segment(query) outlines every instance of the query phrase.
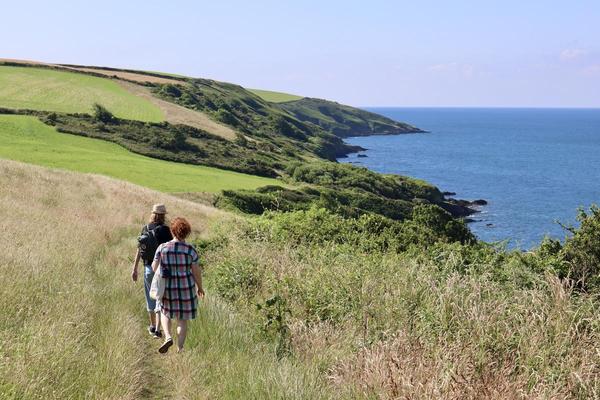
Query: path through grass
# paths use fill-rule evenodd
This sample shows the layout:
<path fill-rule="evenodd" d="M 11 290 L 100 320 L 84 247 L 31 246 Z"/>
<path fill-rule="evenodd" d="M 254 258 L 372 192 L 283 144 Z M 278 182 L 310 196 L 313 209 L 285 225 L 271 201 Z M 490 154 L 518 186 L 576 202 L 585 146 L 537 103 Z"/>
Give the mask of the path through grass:
<path fill-rule="evenodd" d="M 329 398 L 325 383 L 319 380 L 317 372 L 288 360 L 278 360 L 271 346 L 255 339 L 233 313 L 209 292 L 201 307 L 200 317 L 190 325 L 190 335 L 185 353 L 161 356 L 156 353 L 159 342 L 146 334 L 146 316 L 141 282 L 133 283 L 129 276 L 135 245 L 135 237 L 152 203 L 163 202 L 168 205 L 171 216 L 184 215 L 190 220 L 196 235 L 228 216 L 220 211 L 137 186 L 97 175 L 86 175 L 37 167 L 0 159 L 0 202 L 8 206 L 0 208 L 0 219 L 10 232 L 10 238 L 0 255 L 0 266 L 4 278 L 0 293 L 0 398 L 9 400 L 26 399 L 245 399 L 316 399 Z"/>
<path fill-rule="evenodd" d="M 0 115 L 0 157 L 39 165 L 90 173 L 96 173 L 114 177 L 154 189 L 167 192 L 218 192 L 225 189 L 250 189 L 279 182 L 272 179 L 206 167 L 159 160 L 135 154 L 114 143 L 57 132 L 54 128 L 44 124 L 34 117 L 14 115 Z"/>

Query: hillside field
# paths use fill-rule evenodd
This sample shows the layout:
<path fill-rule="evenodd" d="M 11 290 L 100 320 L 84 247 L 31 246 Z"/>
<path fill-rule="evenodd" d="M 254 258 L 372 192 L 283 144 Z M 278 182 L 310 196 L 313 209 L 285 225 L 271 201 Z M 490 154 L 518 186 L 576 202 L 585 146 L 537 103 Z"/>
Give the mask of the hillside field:
<path fill-rule="evenodd" d="M 164 120 L 164 114 L 161 109 L 146 99 L 134 95 L 112 80 L 84 74 L 59 71 L 43 68 L 0 66 L 0 107 L 19 109 L 27 109 L 74 113 L 90 113 L 94 103 L 100 103 L 118 117 L 128 119 L 132 119 L 150 122 L 159 122 Z"/>
<path fill-rule="evenodd" d="M 279 103 L 298 100 L 304 98 L 301 96 L 285 93 L 273 91 L 256 89 L 246 89 L 263 99 L 263 100 L 274 103 Z"/>
<path fill-rule="evenodd" d="M 60 133 L 32 116 L 0 115 L 0 157 L 39 165 L 82 172 L 101 174 L 121 179 L 165 192 L 209 192 L 214 193 L 227 189 L 254 188 L 279 182 L 276 180 L 207 167 L 165 161 L 151 158 L 132 153 L 116 144 L 101 140 Z"/>

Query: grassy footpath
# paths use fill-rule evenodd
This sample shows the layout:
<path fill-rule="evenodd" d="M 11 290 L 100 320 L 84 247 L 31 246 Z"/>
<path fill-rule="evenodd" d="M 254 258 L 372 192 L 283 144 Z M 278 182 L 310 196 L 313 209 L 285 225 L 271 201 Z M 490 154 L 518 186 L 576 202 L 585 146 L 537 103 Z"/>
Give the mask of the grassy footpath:
<path fill-rule="evenodd" d="M 82 172 L 97 173 L 121 179 L 165 192 L 218 192 L 225 189 L 252 189 L 257 187 L 277 183 L 274 179 L 265 178 L 207 167 L 165 161 L 134 154 L 116 144 L 100 140 L 60 133 L 31 116 L 0 115 L 0 157 L 40 165 Z"/>
<path fill-rule="evenodd" d="M 77 73 L 58 71 L 42 68 L 0 66 L 0 107 L 41 110 L 74 113 L 90 113 L 94 103 L 101 103 L 117 117 L 152 122 L 159 122 L 165 119 L 162 110 L 146 99 L 134 95 L 115 82 L 108 79 Z"/>
<path fill-rule="evenodd" d="M 330 398 L 324 383 L 317 378 L 317 372 L 290 361 L 278 361 L 270 344 L 255 340 L 241 321 L 210 293 L 202 305 L 200 317 L 191 324 L 187 350 L 182 356 L 172 352 L 163 357 L 156 354 L 157 341 L 147 336 L 141 282 L 132 283 L 129 274 L 135 244 L 134 238 L 152 203 L 162 201 L 168 205 L 172 216 L 186 215 L 196 230 L 205 231 L 209 225 L 227 217 L 217 210 L 102 176 L 51 170 L 0 159 L 0 201 L 7 206 L 0 208 L 0 216 L 9 239 L 0 255 L 0 265 L 4 278 L 0 291 L 0 338 L 0 399 L 109 399 L 174 398 L 197 399 L 303 399 Z"/>

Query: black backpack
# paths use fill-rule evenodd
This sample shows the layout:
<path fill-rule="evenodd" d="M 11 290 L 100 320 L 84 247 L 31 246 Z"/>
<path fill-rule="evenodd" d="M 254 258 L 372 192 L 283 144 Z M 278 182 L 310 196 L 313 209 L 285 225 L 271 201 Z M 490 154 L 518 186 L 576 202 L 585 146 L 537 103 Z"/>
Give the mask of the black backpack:
<path fill-rule="evenodd" d="M 158 231 L 163 225 L 156 225 L 153 229 L 149 229 L 149 224 L 143 227 L 142 234 L 138 238 L 138 247 L 140 251 L 140 255 L 142 259 L 148 263 L 150 263 L 153 261 L 155 253 L 159 245 L 159 242 L 157 236 Z"/>

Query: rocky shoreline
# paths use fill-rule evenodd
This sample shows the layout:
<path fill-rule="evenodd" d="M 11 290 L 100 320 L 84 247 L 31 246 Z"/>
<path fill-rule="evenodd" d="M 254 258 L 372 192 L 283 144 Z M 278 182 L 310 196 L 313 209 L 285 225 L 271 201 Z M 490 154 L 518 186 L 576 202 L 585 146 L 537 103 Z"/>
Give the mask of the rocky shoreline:
<path fill-rule="evenodd" d="M 456 196 L 456 192 L 443 191 L 444 200 L 438 205 L 451 214 L 454 218 L 462 218 L 466 223 L 477 222 L 468 216 L 481 212 L 481 208 L 489 203 L 483 199 L 479 199 L 471 201 L 462 199 L 457 199 L 451 196 Z M 350 150 L 337 157 L 340 158 L 347 158 L 349 154 L 354 154 L 359 153 L 356 158 L 367 158 L 368 154 L 361 153 L 367 151 L 369 149 L 354 145 L 350 145 L 344 141 L 344 144 L 347 145 Z M 374 133 L 362 135 L 356 135 L 359 136 L 391 135 L 423 133 L 427 133 L 428 132 L 415 127 L 416 130 L 400 132 Z M 361 164 L 356 162 L 349 162 L 352 164 Z"/>
<path fill-rule="evenodd" d="M 471 201 L 462 199 L 457 199 L 450 197 L 457 194 L 453 192 L 443 192 L 444 196 L 444 201 L 440 206 L 457 218 L 463 218 L 467 223 L 476 221 L 467 217 L 480 212 L 482 207 L 489 203 L 483 199 L 479 199 Z"/>
<path fill-rule="evenodd" d="M 338 158 L 347 158 L 351 154 L 366 152 L 368 149 L 361 146 L 348 144 L 344 139 L 355 137 L 376 136 L 405 135 L 410 134 L 429 133 L 429 132 L 416 127 L 411 127 L 412 129 L 401 130 L 395 131 L 388 131 L 365 133 L 359 134 L 355 132 L 351 135 L 342 137 L 343 142 L 345 146 L 344 149 L 340 150 L 336 156 Z M 362 158 L 369 157 L 365 154 L 358 154 L 357 157 Z"/>

